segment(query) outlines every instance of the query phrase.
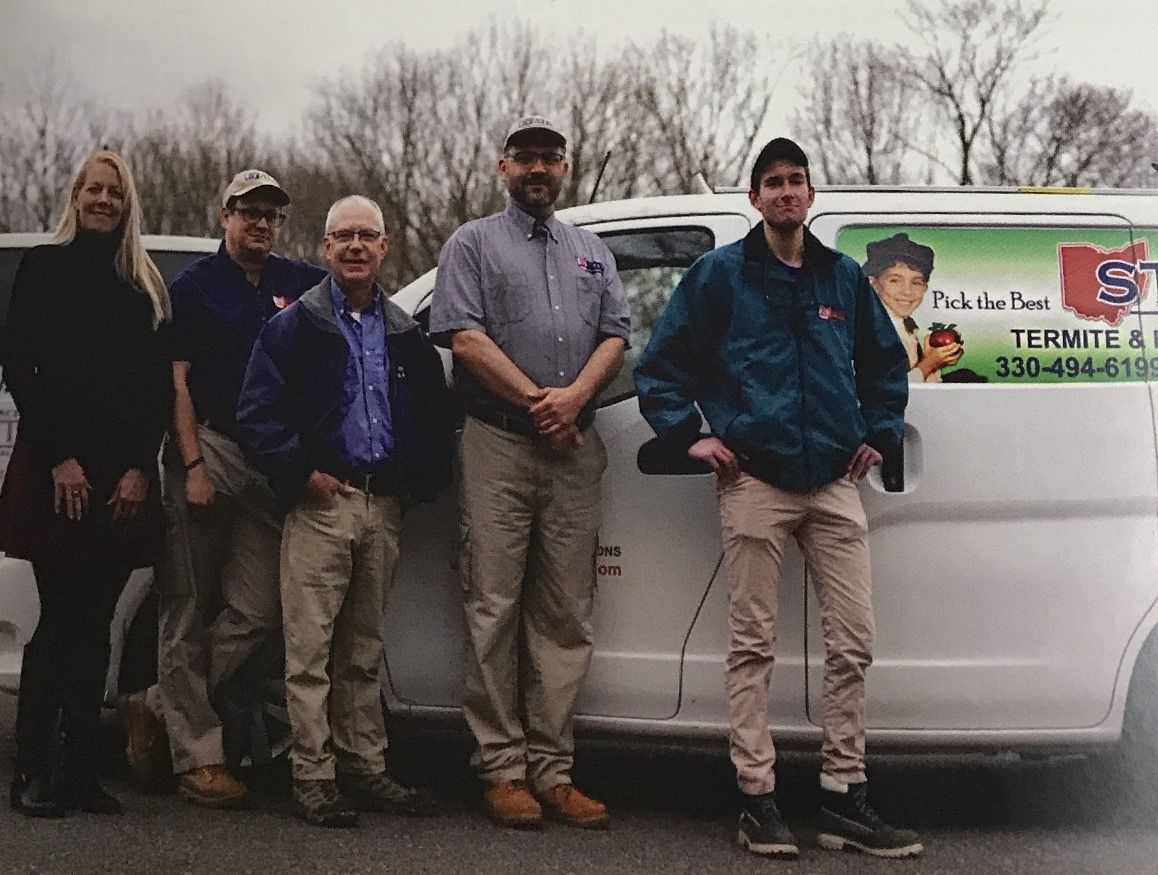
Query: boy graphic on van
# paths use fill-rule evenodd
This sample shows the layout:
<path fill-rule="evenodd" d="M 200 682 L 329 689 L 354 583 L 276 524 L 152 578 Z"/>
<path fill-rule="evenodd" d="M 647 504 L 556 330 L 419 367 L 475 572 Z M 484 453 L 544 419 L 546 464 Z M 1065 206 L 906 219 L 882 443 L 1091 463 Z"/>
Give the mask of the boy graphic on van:
<path fill-rule="evenodd" d="M 866 246 L 866 259 L 863 270 L 886 309 L 909 358 L 908 382 L 942 382 L 941 370 L 957 364 L 965 351 L 959 339 L 938 345 L 930 342 L 927 336 L 923 344 L 919 336 L 919 327 L 912 316 L 924 300 L 934 262 L 933 249 L 911 240 L 906 233 L 898 233 L 886 239 L 870 242 Z"/>

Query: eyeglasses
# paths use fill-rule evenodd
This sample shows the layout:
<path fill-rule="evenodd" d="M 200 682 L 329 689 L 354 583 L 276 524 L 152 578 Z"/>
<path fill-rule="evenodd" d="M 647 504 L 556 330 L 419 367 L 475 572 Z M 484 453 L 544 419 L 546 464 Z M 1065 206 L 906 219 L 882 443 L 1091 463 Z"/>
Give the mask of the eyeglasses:
<path fill-rule="evenodd" d="M 267 221 L 270 227 L 279 227 L 285 222 L 288 216 L 285 212 L 275 209 L 261 209 L 245 206 L 235 206 L 230 210 L 235 214 L 240 215 L 247 224 L 256 224 L 263 219 Z"/>
<path fill-rule="evenodd" d="M 508 156 L 522 167 L 532 167 L 537 162 L 541 162 L 548 167 L 558 167 L 564 160 L 565 155 L 557 151 L 547 152 L 540 152 L 524 150 L 513 152 L 507 152 Z"/>
<path fill-rule="evenodd" d="M 382 232 L 374 229 L 340 229 L 336 231 L 327 232 L 326 236 L 330 237 L 335 242 L 341 244 L 348 244 L 352 242 L 356 239 L 366 243 L 374 243 L 380 240 L 384 236 Z"/>

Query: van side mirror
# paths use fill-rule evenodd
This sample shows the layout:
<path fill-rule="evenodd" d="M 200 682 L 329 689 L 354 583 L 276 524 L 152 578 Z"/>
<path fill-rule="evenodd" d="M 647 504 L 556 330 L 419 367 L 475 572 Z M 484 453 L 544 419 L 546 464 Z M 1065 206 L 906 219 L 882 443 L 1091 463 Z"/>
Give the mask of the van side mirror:
<path fill-rule="evenodd" d="M 903 439 L 892 449 L 883 454 L 881 466 L 881 474 L 884 491 L 896 493 L 904 492 L 905 487 L 904 464 L 904 444 Z"/>
<path fill-rule="evenodd" d="M 684 450 L 675 448 L 656 437 L 642 444 L 637 454 L 637 466 L 641 473 L 651 475 L 699 475 L 712 473 L 710 466 L 703 462 L 690 458 Z"/>

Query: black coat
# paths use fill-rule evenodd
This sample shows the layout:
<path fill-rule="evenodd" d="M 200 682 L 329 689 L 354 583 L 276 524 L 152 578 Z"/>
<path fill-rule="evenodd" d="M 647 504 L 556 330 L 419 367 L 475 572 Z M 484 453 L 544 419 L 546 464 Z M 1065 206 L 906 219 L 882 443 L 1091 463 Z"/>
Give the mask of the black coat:
<path fill-rule="evenodd" d="M 6 329 L 0 350 L 4 378 L 20 414 L 17 440 L 0 498 L 0 549 L 34 561 L 67 553 L 78 559 L 96 554 L 125 559 L 139 565 L 151 563 L 159 518 L 153 501 L 128 531 L 113 528 L 107 502 L 126 470 L 141 469 L 154 488 L 158 484 L 157 455 L 172 405 L 171 369 L 152 321 L 152 301 L 118 276 L 113 261 L 117 236 L 80 232 L 70 245 L 37 246 L 24 255 L 15 278 Z M 51 468 L 71 457 L 80 463 L 91 486 L 89 514 L 77 523 L 53 512 Z"/>

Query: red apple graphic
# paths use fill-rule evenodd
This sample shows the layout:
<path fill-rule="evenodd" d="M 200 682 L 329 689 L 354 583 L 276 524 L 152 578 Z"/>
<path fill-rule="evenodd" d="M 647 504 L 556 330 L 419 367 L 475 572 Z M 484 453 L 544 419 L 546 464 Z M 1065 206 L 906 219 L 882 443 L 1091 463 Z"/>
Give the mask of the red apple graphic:
<path fill-rule="evenodd" d="M 931 327 L 928 339 L 928 345 L 932 347 L 942 347 L 954 343 L 963 344 L 963 340 L 960 334 L 956 329 L 956 324 L 950 324 L 934 323 Z"/>

